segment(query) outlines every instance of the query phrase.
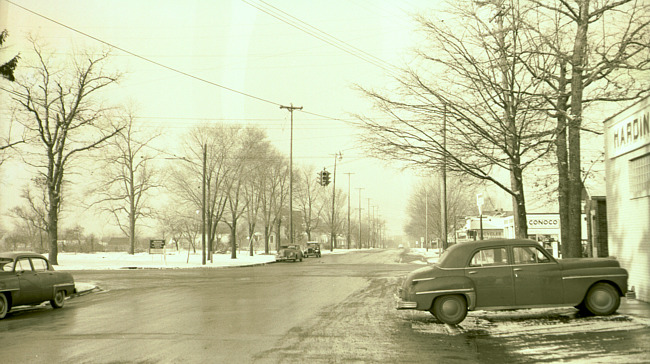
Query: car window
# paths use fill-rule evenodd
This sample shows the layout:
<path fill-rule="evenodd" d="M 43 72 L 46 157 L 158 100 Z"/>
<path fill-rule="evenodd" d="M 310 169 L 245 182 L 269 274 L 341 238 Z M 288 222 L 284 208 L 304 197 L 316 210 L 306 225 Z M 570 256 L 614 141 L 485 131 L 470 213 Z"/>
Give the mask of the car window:
<path fill-rule="evenodd" d="M 491 266 L 506 265 L 508 264 L 506 248 L 496 248 L 482 249 L 476 252 L 472 257 L 470 262 L 470 266 L 474 267 L 485 266 Z"/>
<path fill-rule="evenodd" d="M 32 269 L 28 258 L 21 258 L 23 259 L 19 259 L 16 263 L 15 271 L 17 272 L 22 271 L 31 271 Z"/>
<path fill-rule="evenodd" d="M 0 259 L 0 271 L 13 271 L 13 260 L 11 259 L 6 259 L 2 258 L 4 259 Z"/>
<path fill-rule="evenodd" d="M 35 271 L 44 272 L 42 271 L 47 271 L 48 266 L 46 261 L 44 260 L 46 259 L 38 258 L 32 258 L 32 262 Z"/>
<path fill-rule="evenodd" d="M 528 247 L 514 247 L 513 250 L 514 256 L 514 260 L 515 264 L 527 264 L 548 263 L 552 261 L 545 254 L 537 247 L 530 246 Z"/>

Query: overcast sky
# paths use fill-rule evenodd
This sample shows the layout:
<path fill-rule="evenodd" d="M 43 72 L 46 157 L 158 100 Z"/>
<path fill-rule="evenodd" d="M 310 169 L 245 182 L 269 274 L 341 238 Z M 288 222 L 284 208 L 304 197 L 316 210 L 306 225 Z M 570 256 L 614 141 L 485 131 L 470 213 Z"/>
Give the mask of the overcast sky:
<path fill-rule="evenodd" d="M 394 66 L 401 67 L 411 62 L 418 37 L 411 15 L 441 7 L 442 1 L 381 1 L 359 0 L 297 1 L 224 0 L 220 1 L 102 1 L 96 0 L 72 1 L 16 0 L 24 9 L 4 0 L 0 0 L 0 27 L 10 30 L 10 38 L 0 60 L 18 52 L 25 60 L 32 55 L 25 40 L 28 33 L 36 36 L 63 58 L 80 49 L 103 49 L 108 44 L 121 48 L 113 50 L 113 65 L 128 72 L 119 87 L 107 94 L 112 103 L 136 102 L 140 125 L 165 131 L 165 148 L 177 153 L 177 140 L 188 128 L 206 121 L 213 123 L 251 123 L 265 128 L 276 148 L 289 155 L 290 114 L 278 105 L 302 106 L 304 111 L 294 113 L 294 164 L 333 171 L 334 153 L 342 152 L 344 158 L 337 164 L 337 187 L 347 191 L 349 172 L 353 212 L 357 214 L 358 188 L 364 188 L 361 195 L 365 216 L 369 197 L 387 223 L 390 234 L 401 234 L 405 219 L 406 201 L 417 178 L 410 172 L 366 157 L 358 146 L 355 129 L 343 120 L 352 120 L 352 114 L 370 113 L 370 102 L 353 89 L 354 84 L 383 89 L 391 87 L 390 72 Z M 4 168 L 2 209 L 7 210 L 10 192 L 25 183 L 13 169 L 16 164 L 7 164 Z M 6 101 L 0 108 L 3 121 L 10 117 Z M 15 176 L 8 183 L 7 175 Z M 82 32 L 104 42 L 89 38 Z"/>

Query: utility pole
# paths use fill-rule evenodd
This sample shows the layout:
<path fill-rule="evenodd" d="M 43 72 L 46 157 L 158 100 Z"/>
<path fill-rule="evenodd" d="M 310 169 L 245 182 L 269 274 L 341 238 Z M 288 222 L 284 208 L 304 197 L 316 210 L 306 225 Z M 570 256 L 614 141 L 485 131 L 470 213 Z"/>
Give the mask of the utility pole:
<path fill-rule="evenodd" d="M 332 206 L 331 233 L 331 246 L 330 248 L 332 252 L 334 250 L 334 246 L 336 242 L 335 216 L 335 208 L 336 186 L 336 167 L 337 157 L 342 160 L 342 153 L 338 152 L 337 154 L 334 154 L 334 166 L 332 182 L 333 182 Z"/>
<path fill-rule="evenodd" d="M 448 247 L 448 242 L 447 240 L 448 236 L 447 201 L 446 174 L 446 162 L 447 158 L 446 143 L 446 132 L 447 112 L 447 108 L 445 104 L 444 108 L 443 123 L 443 165 L 442 172 L 441 195 L 441 206 L 442 240 L 443 250 L 446 250 Z"/>
<path fill-rule="evenodd" d="M 371 223 L 370 200 L 372 199 L 368 198 L 367 199 L 367 203 L 368 209 L 367 207 L 368 217 L 368 242 L 367 247 L 370 248 L 371 248 L 372 244 L 371 237 Z"/>
<path fill-rule="evenodd" d="M 290 156 L 289 160 L 290 168 L 290 183 L 289 206 L 289 213 L 290 227 L 289 232 L 291 245 L 295 244 L 294 243 L 293 214 L 293 161 L 292 163 L 293 155 L 292 149 L 293 143 L 293 110 L 301 110 L 304 108 L 302 106 L 298 107 L 294 107 L 292 103 L 290 106 L 280 106 L 281 109 L 285 109 L 289 110 L 291 122 L 290 123 Z"/>
<path fill-rule="evenodd" d="M 374 206 L 377 207 L 377 217 L 375 217 L 375 232 L 377 239 L 377 243 L 376 241 L 377 248 L 381 248 L 382 243 L 381 239 L 381 235 L 379 229 L 381 228 L 381 224 L 379 221 L 379 206 Z M 374 207 L 373 208 L 372 213 L 374 216 L 375 212 Z"/>
<path fill-rule="evenodd" d="M 202 265 L 206 265 L 206 236 L 205 232 L 206 212 L 206 176 L 207 144 L 204 144 L 203 148 L 202 183 L 202 221 L 201 225 L 202 235 Z"/>
<path fill-rule="evenodd" d="M 428 251 L 429 246 L 428 235 L 428 189 L 426 185 L 425 186 L 425 239 L 424 243 L 426 247 L 426 251 Z"/>
<path fill-rule="evenodd" d="M 351 225 L 350 210 L 350 179 L 352 174 L 355 174 L 353 173 L 347 172 L 344 174 L 348 175 L 348 206 L 347 227 L 347 249 L 350 249 L 351 242 L 350 223 Z"/>
<path fill-rule="evenodd" d="M 359 232 L 358 244 L 358 248 L 363 248 L 362 244 L 361 235 L 362 231 L 361 228 L 362 222 L 361 218 L 362 220 L 361 195 L 361 191 L 365 188 L 356 188 L 358 191 L 359 217 L 358 222 L 359 220 L 359 229 L 358 234 Z"/>

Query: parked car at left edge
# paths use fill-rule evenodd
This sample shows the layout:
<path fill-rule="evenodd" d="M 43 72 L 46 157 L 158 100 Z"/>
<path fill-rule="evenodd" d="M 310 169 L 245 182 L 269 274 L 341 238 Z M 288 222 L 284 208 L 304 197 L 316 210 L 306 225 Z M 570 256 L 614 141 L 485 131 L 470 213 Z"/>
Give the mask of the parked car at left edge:
<path fill-rule="evenodd" d="M 290 245 L 288 246 L 284 246 L 279 249 L 276 255 L 276 261 L 283 261 L 290 260 L 295 262 L 296 260 L 302 261 L 303 257 L 302 251 L 299 245 Z"/>
<path fill-rule="evenodd" d="M 53 308 L 60 308 L 64 306 L 65 298 L 75 292 L 75 286 L 73 276 L 66 272 L 55 271 L 47 259 L 40 254 L 28 252 L 2 252 L 0 256 L 0 320 L 5 317 L 12 307 L 23 305 L 36 305 L 48 300 Z"/>

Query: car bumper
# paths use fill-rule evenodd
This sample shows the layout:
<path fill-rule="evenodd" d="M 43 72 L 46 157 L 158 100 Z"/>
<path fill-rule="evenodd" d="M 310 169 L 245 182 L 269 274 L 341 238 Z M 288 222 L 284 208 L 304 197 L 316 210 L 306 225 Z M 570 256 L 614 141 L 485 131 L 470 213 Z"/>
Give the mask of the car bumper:
<path fill-rule="evenodd" d="M 275 260 L 278 261 L 292 260 L 296 260 L 299 258 L 294 256 L 292 257 L 280 256 L 276 256 Z"/>
<path fill-rule="evenodd" d="M 400 310 L 413 309 L 417 309 L 417 302 L 403 301 L 399 300 L 397 304 L 397 309 Z"/>

